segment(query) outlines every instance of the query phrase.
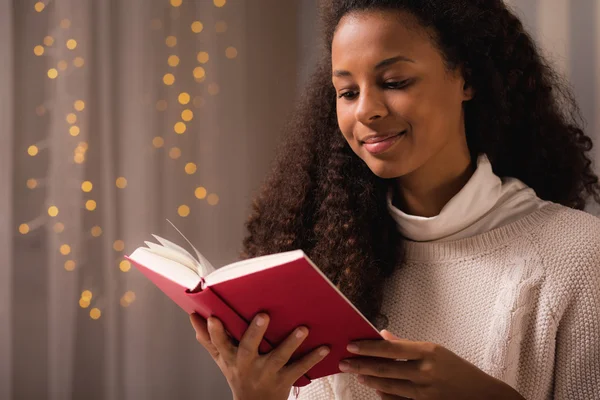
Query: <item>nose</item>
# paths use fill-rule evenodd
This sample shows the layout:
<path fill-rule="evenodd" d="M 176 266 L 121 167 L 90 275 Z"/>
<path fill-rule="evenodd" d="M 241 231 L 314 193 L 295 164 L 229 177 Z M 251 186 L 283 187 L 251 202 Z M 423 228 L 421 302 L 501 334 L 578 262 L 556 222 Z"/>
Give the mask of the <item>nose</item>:
<path fill-rule="evenodd" d="M 364 90 L 360 93 L 355 113 L 356 120 L 365 125 L 368 125 L 388 115 L 389 112 L 383 96 L 379 91 L 370 89 L 372 90 Z"/>

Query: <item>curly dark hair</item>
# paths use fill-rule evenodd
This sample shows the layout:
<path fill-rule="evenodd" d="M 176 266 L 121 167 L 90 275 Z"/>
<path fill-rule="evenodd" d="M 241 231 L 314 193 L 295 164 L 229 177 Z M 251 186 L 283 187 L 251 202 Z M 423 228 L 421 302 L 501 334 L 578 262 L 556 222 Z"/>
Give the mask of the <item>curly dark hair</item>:
<path fill-rule="evenodd" d="M 449 68 L 463 67 L 465 81 L 474 88 L 475 97 L 464 104 L 467 141 L 472 157 L 486 153 L 497 175 L 515 177 L 534 189 L 540 198 L 581 210 L 589 197 L 600 203 L 600 187 L 587 153 L 592 149 L 592 141 L 583 131 L 579 109 L 568 87 L 540 55 L 533 40 L 524 29 L 520 19 L 499 0 L 326 0 L 322 7 L 324 53 L 312 76 L 287 129 L 287 134 L 275 160 L 272 172 L 254 203 L 252 213 L 246 225 L 248 234 L 244 241 L 243 258 L 302 248 L 355 305 L 374 323 L 379 324 L 384 280 L 402 263 L 401 238 L 387 209 L 386 196 L 391 181 L 375 176 L 347 144 L 337 125 L 335 92 L 331 82 L 331 42 L 340 19 L 348 13 L 364 11 L 397 11 L 411 14 L 427 29 Z"/>

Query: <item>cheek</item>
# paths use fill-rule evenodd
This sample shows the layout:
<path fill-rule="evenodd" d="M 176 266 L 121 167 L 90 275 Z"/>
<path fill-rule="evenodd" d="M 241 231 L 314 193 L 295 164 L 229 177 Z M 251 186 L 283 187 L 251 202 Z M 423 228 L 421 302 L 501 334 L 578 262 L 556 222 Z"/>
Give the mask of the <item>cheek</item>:
<path fill-rule="evenodd" d="M 354 130 L 355 120 L 350 110 L 350 107 L 345 107 L 338 104 L 337 109 L 337 119 L 339 128 L 347 142 L 352 146 L 355 141 L 353 133 Z"/>

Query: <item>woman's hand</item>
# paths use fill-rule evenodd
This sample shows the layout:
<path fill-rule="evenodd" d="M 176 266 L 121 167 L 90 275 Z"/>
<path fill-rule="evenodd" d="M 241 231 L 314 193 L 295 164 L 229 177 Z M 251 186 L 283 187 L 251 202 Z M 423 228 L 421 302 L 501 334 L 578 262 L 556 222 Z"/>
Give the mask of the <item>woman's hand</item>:
<path fill-rule="evenodd" d="M 340 369 L 345 372 L 356 373 L 359 382 L 376 390 L 381 399 L 409 399 L 426 400 L 449 399 L 463 400 L 470 399 L 522 399 L 524 398 L 508 385 L 488 375 L 467 361 L 441 346 L 431 343 L 409 341 L 400 339 L 384 330 L 381 335 L 387 340 L 377 341 L 361 341 L 349 345 L 347 350 L 363 357 L 345 360 L 340 363 Z"/>
<path fill-rule="evenodd" d="M 195 330 L 197 339 L 209 353 L 222 371 L 227 380 L 232 391 L 234 400 L 286 400 L 294 383 L 329 353 L 329 349 L 325 347 L 317 349 L 291 364 L 286 366 L 292 355 L 308 335 L 308 329 L 304 327 L 299 327 L 275 349 L 264 355 L 259 354 L 258 349 L 270 320 L 266 314 L 258 314 L 251 323 L 237 346 L 233 344 L 220 321 L 212 317 L 206 321 L 197 314 L 191 314 L 190 319 Z"/>

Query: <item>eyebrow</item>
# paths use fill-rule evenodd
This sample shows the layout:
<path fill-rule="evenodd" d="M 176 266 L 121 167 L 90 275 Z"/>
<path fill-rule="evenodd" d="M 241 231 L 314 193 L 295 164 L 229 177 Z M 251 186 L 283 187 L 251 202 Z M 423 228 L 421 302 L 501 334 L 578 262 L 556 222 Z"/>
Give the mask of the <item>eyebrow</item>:
<path fill-rule="evenodd" d="M 414 60 L 404 56 L 396 56 L 382 61 L 377 64 L 374 69 L 377 70 L 399 62 L 406 62 L 415 63 Z M 351 76 L 351 72 L 344 70 L 333 70 L 333 77 L 342 77 Z"/>

